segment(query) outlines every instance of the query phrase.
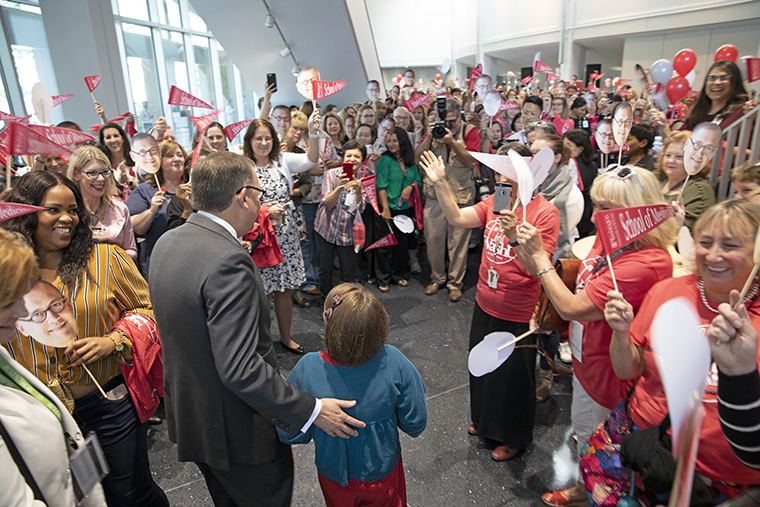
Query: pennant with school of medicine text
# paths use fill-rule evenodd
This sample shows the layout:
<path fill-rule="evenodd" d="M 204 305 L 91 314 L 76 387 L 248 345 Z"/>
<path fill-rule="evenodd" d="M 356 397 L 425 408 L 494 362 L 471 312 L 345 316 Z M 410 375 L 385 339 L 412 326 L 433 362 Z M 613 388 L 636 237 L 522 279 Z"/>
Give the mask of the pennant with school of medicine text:
<path fill-rule="evenodd" d="M 611 254 L 631 243 L 655 228 L 674 214 L 672 206 L 665 204 L 654 205 L 599 211 L 594 214 L 598 233 L 606 254 Z"/>
<path fill-rule="evenodd" d="M 173 85 L 172 84 L 170 92 L 168 104 L 173 105 L 196 107 L 200 108 L 213 109 L 213 107 L 207 103 L 189 93 L 182 90 Z"/>

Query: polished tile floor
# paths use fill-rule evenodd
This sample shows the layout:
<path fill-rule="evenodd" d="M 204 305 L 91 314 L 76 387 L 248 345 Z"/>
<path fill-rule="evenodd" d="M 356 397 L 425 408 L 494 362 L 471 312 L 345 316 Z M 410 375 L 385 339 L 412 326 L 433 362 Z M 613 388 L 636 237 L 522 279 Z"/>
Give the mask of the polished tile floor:
<path fill-rule="evenodd" d="M 432 296 L 424 295 L 427 274 L 411 280 L 408 287 L 391 286 L 390 293 L 380 295 L 375 286 L 368 285 L 383 301 L 391 318 L 389 342 L 398 348 L 414 363 L 426 383 L 428 410 L 428 426 L 421 436 L 414 439 L 402 434 L 402 445 L 409 505 L 413 507 L 430 506 L 542 506 L 540 495 L 547 490 L 572 485 L 577 475 L 577 461 L 570 425 L 571 382 L 569 377 L 557 377 L 550 399 L 538 405 L 533 445 L 522 455 L 509 462 L 495 463 L 477 438 L 468 435 L 469 411 L 467 360 L 467 343 L 474 301 L 479 250 L 470 253 L 464 296 L 459 303 L 450 303 L 445 289 Z M 176 446 L 168 441 L 166 424 L 149 428 L 150 459 L 155 478 L 168 495 L 173 506 L 212 505 L 204 481 L 194 464 L 177 462 Z M 324 506 L 313 461 L 313 444 L 294 447 L 295 471 L 293 506 Z M 309 351 L 321 350 L 321 311 L 314 307 L 306 309 L 294 307 L 292 337 Z M 281 367 L 286 375 L 298 359 L 278 346 Z M 273 317 L 273 335 L 277 334 Z"/>

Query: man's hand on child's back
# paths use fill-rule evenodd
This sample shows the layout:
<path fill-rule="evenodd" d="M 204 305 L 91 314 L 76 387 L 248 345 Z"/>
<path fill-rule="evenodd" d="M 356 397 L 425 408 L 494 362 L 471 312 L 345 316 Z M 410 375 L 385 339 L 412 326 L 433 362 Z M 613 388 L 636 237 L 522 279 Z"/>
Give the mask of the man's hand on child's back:
<path fill-rule="evenodd" d="M 336 436 L 347 439 L 353 436 L 358 436 L 358 432 L 353 427 L 362 428 L 366 427 L 365 423 L 346 414 L 342 409 L 352 407 L 356 404 L 355 400 L 349 401 L 330 398 L 321 398 L 322 406 L 319 414 L 314 421 L 314 424 L 331 436 Z"/>

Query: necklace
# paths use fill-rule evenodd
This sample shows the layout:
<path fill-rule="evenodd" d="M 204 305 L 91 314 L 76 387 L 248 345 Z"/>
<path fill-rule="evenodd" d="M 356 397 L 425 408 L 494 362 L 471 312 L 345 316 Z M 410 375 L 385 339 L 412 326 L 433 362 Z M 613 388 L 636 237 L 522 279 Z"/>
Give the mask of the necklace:
<path fill-rule="evenodd" d="M 714 313 L 719 313 L 719 311 L 710 305 L 705 293 L 704 288 L 704 281 L 702 277 L 700 277 L 697 284 L 701 299 L 702 302 L 706 308 Z M 745 297 L 743 301 L 746 302 L 754 299 L 757 295 L 760 289 L 760 285 L 756 284 L 753 284 L 752 288 L 749 292 Z"/>

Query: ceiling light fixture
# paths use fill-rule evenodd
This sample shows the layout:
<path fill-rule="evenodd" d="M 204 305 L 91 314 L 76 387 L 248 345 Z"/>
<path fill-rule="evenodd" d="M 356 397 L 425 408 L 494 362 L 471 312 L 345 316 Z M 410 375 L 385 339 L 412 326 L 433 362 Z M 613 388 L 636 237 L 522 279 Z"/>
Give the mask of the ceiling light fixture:
<path fill-rule="evenodd" d="M 286 58 L 290 55 L 291 51 L 290 47 L 286 43 L 286 45 L 280 52 L 281 57 Z"/>
<path fill-rule="evenodd" d="M 268 12 L 265 18 L 264 25 L 268 28 L 272 28 L 274 25 L 274 18 L 270 11 Z"/>

